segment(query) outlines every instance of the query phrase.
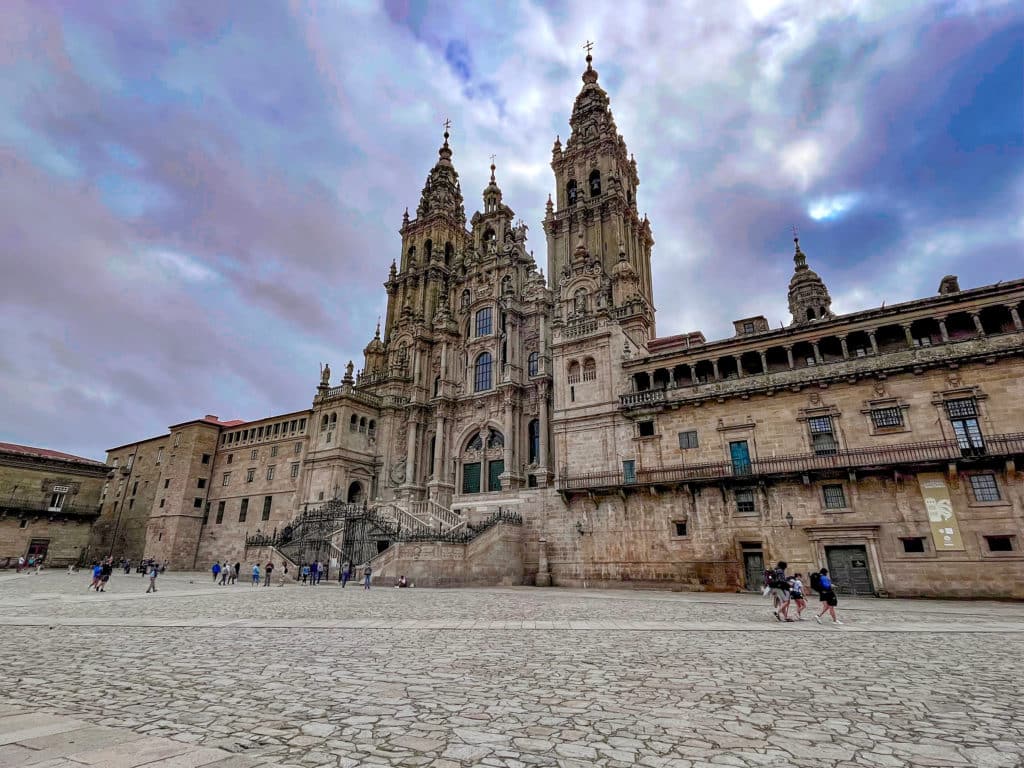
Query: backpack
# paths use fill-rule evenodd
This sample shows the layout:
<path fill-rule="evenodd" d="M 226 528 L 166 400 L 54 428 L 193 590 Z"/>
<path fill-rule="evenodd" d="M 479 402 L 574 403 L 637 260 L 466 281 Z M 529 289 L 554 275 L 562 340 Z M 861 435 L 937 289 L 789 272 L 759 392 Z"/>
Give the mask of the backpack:
<path fill-rule="evenodd" d="M 813 591 L 820 592 L 822 588 L 821 574 L 818 572 L 812 572 L 810 576 L 810 586 Z"/>

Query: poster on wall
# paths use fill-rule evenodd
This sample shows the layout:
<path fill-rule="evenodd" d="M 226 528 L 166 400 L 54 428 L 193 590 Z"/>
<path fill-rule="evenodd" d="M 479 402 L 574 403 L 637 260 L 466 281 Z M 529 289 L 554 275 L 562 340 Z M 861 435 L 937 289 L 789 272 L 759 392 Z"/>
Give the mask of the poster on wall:
<path fill-rule="evenodd" d="M 962 551 L 964 548 L 952 502 L 944 475 L 940 473 L 919 473 L 917 477 L 930 523 L 935 551 Z"/>

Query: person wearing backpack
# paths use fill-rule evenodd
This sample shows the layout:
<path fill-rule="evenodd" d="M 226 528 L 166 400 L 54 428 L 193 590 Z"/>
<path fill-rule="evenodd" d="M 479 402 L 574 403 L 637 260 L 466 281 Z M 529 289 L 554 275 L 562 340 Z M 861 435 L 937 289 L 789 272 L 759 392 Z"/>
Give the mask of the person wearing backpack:
<path fill-rule="evenodd" d="M 833 583 L 828 575 L 828 569 L 822 568 L 819 572 L 820 598 L 822 605 L 821 611 L 814 618 L 820 625 L 822 616 L 828 613 L 835 624 L 843 625 L 836 615 L 835 608 L 838 602 Z"/>
<path fill-rule="evenodd" d="M 777 621 L 793 621 L 788 615 L 791 596 L 789 579 L 785 576 L 785 571 L 788 565 L 785 561 L 779 561 L 771 573 L 769 585 L 772 591 L 773 613 Z"/>
<path fill-rule="evenodd" d="M 791 598 L 796 605 L 797 615 L 796 619 L 802 622 L 802 613 L 806 608 L 807 605 L 804 593 L 804 587 L 801 573 L 796 573 L 792 579 L 791 584 Z"/>

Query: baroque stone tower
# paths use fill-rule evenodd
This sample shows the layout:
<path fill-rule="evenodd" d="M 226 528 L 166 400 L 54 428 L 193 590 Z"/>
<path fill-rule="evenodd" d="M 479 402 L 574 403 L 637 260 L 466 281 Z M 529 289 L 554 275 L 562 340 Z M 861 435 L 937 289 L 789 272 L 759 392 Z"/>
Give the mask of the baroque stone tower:
<path fill-rule="evenodd" d="M 654 336 L 654 306 L 651 273 L 651 251 L 654 242 L 648 218 L 638 215 L 636 196 L 639 183 L 636 162 L 628 153 L 623 137 L 618 133 L 607 94 L 598 83 L 598 71 L 592 67 L 592 57 L 588 52 L 582 88 L 575 101 L 570 119 L 571 133 L 564 147 L 557 137 L 553 148 L 551 165 L 555 175 L 556 198 L 548 201 L 544 227 L 547 237 L 549 278 L 556 295 L 573 274 L 573 262 L 586 256 L 599 264 L 604 277 L 603 296 L 595 298 L 595 304 L 613 303 L 612 287 L 606 279 L 616 272 L 635 282 L 635 290 L 629 290 L 629 299 L 637 305 L 631 312 L 633 331 L 645 340 Z"/>
<path fill-rule="evenodd" d="M 828 290 L 820 276 L 808 267 L 805 254 L 801 250 L 798 237 L 794 236 L 795 250 L 794 256 L 795 270 L 789 285 L 788 301 L 793 323 L 797 325 L 804 324 L 818 320 L 829 319 L 833 317 L 830 307 L 831 299 Z"/>

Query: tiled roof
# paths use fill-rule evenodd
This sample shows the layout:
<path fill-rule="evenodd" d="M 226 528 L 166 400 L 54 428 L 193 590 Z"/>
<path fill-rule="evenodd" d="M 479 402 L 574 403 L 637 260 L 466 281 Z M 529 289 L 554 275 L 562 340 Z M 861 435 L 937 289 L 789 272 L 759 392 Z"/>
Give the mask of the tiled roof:
<path fill-rule="evenodd" d="M 57 451 L 15 444 L 0 442 L 0 453 L 15 454 L 40 458 L 63 461 L 81 463 L 98 466 L 106 466 L 102 462 Z"/>

